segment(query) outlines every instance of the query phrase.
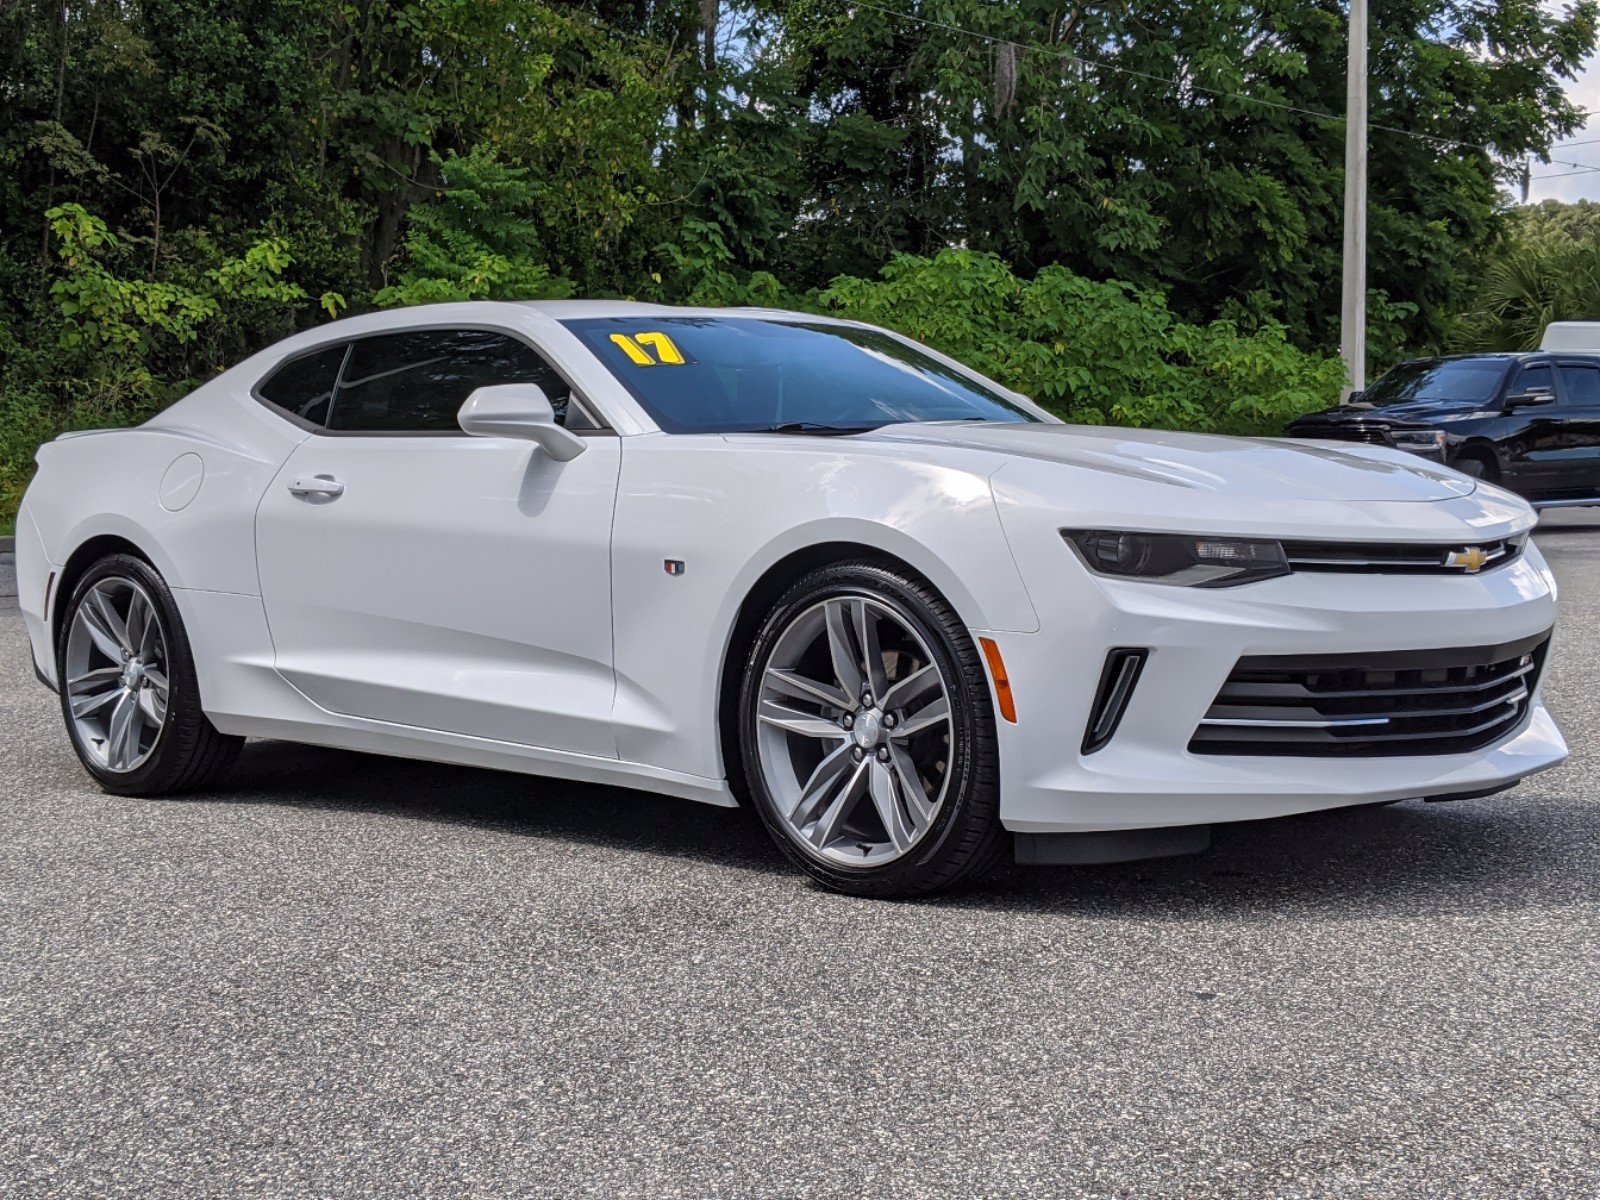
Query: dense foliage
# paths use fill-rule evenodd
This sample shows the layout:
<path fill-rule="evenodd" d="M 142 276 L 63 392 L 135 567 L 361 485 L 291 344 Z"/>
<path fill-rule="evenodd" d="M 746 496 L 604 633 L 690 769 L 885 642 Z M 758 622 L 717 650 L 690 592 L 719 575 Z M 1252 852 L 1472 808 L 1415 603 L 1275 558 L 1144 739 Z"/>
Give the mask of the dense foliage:
<path fill-rule="evenodd" d="M 1253 431 L 1334 394 L 1343 125 L 1344 6 L 1336 0 L 1216 0 L 1068 6 L 1034 0 L 362 0 L 11 0 L 0 4 L 0 513 L 14 506 L 36 440 L 64 426 L 134 420 L 260 344 L 333 313 L 451 298 L 607 295 L 787 304 L 863 315 L 927 338 L 1076 418 Z M 1377 355 L 1444 344 L 1475 294 L 1476 266 L 1499 239 L 1501 163 L 1544 150 L 1581 121 L 1560 90 L 1593 49 L 1600 0 L 1573 0 L 1556 13 L 1534 0 L 1377 0 L 1374 6 L 1371 300 Z"/>
<path fill-rule="evenodd" d="M 1506 235 L 1483 270 L 1473 307 L 1464 317 L 1457 342 L 1464 349 L 1521 350 L 1538 348 L 1545 327 L 1553 320 L 1600 320 L 1600 204 L 1584 201 L 1570 205 L 1551 201 L 1513 212 Z"/>

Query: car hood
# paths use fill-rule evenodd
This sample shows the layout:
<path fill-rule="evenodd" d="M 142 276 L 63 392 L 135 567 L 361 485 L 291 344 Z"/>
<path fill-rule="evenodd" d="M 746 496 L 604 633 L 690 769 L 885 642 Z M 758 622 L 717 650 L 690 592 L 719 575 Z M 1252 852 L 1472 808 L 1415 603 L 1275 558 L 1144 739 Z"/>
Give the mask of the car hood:
<path fill-rule="evenodd" d="M 1465 414 L 1479 412 L 1492 401 L 1427 400 L 1378 407 L 1355 404 L 1337 406 L 1301 417 L 1292 424 L 1290 428 L 1305 429 L 1320 426 L 1339 426 L 1351 424 L 1402 424 L 1425 423 L 1442 418 L 1457 418 Z"/>
<path fill-rule="evenodd" d="M 857 438 L 908 445 L 953 446 L 1015 458 L 1056 463 L 1095 476 L 1112 476 L 1201 493 L 1217 493 L 1262 501 L 1431 502 L 1469 495 L 1476 486 L 1471 479 L 1409 455 L 1382 448 L 1351 445 L 1324 445 L 1286 439 L 1240 438 L 1166 431 L 1048 424 L 972 423 L 950 424 L 929 423 L 888 426 Z M 1182 506 L 1183 500 L 1174 493 L 1171 503 Z"/>

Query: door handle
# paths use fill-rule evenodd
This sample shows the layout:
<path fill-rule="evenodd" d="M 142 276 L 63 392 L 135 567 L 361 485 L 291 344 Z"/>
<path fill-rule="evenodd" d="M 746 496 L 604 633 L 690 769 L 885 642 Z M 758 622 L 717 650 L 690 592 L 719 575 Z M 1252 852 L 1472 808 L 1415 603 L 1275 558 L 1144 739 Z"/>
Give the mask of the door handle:
<path fill-rule="evenodd" d="M 345 485 L 329 476 L 317 476 L 308 478 L 296 478 L 287 487 L 291 494 L 302 497 L 317 497 L 334 498 L 342 495 L 345 489 Z"/>

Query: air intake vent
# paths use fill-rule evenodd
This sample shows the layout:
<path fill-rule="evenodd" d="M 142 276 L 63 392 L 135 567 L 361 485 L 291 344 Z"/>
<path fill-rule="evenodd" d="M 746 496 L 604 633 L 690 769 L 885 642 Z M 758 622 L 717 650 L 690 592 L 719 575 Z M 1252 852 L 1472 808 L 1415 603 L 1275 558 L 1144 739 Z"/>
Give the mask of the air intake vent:
<path fill-rule="evenodd" d="M 1113 737 L 1131 698 L 1148 654 L 1145 648 L 1114 648 L 1108 654 L 1099 683 L 1082 745 L 1082 754 L 1091 754 L 1103 748 Z"/>
<path fill-rule="evenodd" d="M 1263 656 L 1241 658 L 1191 739 L 1189 751 L 1204 754 L 1334 757 L 1439 755 L 1470 752 L 1487 746 L 1512 732 L 1527 714 L 1548 643 L 1548 634 L 1494 647 L 1411 652 L 1312 656 Z"/>

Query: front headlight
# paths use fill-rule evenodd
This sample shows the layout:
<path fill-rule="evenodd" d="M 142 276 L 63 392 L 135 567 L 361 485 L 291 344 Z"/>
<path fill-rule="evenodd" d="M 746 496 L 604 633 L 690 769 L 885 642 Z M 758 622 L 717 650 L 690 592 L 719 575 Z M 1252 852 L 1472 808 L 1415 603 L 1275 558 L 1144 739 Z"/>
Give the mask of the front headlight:
<path fill-rule="evenodd" d="M 1395 448 L 1415 453 L 1439 453 L 1443 451 L 1446 441 L 1446 435 L 1443 431 L 1433 430 L 1399 430 L 1392 433 Z"/>
<path fill-rule="evenodd" d="M 1288 575 L 1291 570 L 1281 545 L 1277 541 L 1191 535 L 1087 530 L 1061 530 L 1062 536 L 1076 551 L 1090 570 L 1102 575 L 1172 585 L 1214 588 L 1234 586 Z"/>

